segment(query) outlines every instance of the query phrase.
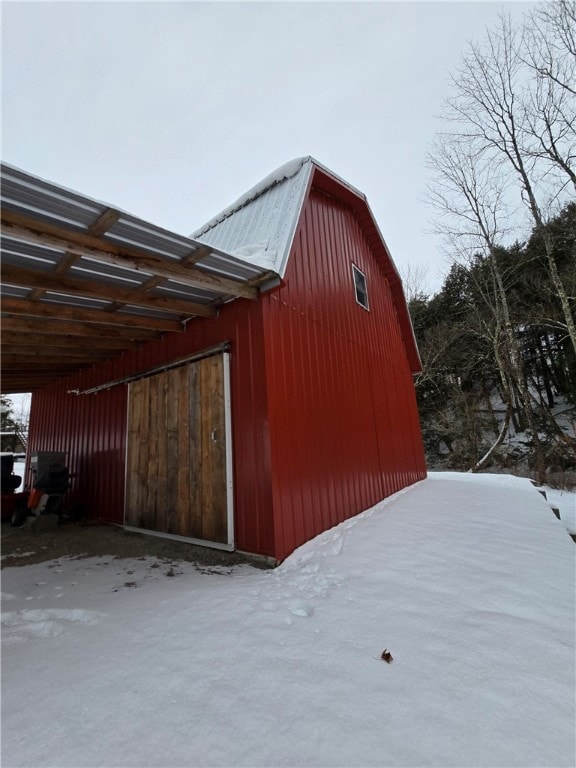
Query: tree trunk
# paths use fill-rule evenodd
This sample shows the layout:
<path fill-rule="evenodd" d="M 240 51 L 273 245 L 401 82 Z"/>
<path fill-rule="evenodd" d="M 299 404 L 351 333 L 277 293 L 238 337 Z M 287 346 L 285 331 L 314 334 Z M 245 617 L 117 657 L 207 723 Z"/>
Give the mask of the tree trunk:
<path fill-rule="evenodd" d="M 507 408 L 503 424 L 497 439 L 488 451 L 469 471 L 475 473 L 484 467 L 497 450 L 504 440 L 508 432 L 511 414 L 511 407 L 509 403 Z"/>
<path fill-rule="evenodd" d="M 576 355 L 576 325 L 565 288 L 559 274 L 553 252 L 554 251 L 552 239 L 550 235 L 545 228 L 541 229 L 549 270 L 553 285 L 558 293 L 566 324 L 567 330 L 575 353 Z M 539 228 L 543 226 L 540 216 L 537 222 Z"/>

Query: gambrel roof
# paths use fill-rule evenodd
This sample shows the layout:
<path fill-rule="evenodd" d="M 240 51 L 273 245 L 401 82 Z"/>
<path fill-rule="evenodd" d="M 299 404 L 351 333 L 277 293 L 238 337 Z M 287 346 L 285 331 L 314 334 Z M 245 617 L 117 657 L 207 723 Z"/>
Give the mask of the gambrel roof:
<path fill-rule="evenodd" d="M 245 193 L 231 205 L 190 236 L 200 242 L 208 243 L 216 247 L 215 243 L 224 242 L 228 244 L 228 252 L 283 276 L 293 238 L 307 190 L 312 169 L 312 157 L 303 157 L 283 165 Z"/>
<path fill-rule="evenodd" d="M 256 266 L 284 276 L 304 203 L 312 186 L 319 188 L 338 199 L 351 208 L 391 288 L 411 370 L 415 373 L 421 371 L 421 363 L 400 277 L 365 195 L 309 155 L 283 165 L 249 190 L 231 205 L 192 234 L 191 238 L 208 246 L 222 250 Z"/>

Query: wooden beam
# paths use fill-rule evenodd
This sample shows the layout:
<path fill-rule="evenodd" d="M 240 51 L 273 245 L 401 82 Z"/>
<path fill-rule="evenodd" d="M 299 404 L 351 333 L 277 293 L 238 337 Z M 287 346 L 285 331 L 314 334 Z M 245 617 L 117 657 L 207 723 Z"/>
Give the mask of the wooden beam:
<path fill-rule="evenodd" d="M 119 348 L 124 344 L 136 347 L 143 341 L 162 338 L 160 332 L 142 329 L 122 328 L 116 326 L 51 319 L 40 317 L 26 317 L 22 315 L 2 314 L 1 321 L 2 331 L 11 331 L 34 335 L 39 334 L 52 334 L 79 337 L 90 343 L 92 339 L 103 339 Z"/>
<path fill-rule="evenodd" d="M 198 245 L 200 246 L 188 254 L 182 259 L 182 263 L 189 265 L 195 264 L 202 259 L 205 258 L 215 251 L 206 245 Z"/>
<path fill-rule="evenodd" d="M 32 357 L 41 357 L 45 356 L 67 358 L 65 359 L 74 358 L 98 361 L 116 355 L 121 354 L 123 350 L 117 350 L 109 351 L 92 347 L 88 345 L 74 348 L 55 346 L 42 343 L 34 345 L 14 344 L 6 342 L 3 337 L 2 341 L 1 354 L 3 360 L 20 358 L 29 360 Z"/>
<path fill-rule="evenodd" d="M 116 209 L 108 207 L 103 212 L 87 229 L 87 233 L 93 236 L 100 236 L 109 230 L 121 217 L 121 212 Z"/>
<path fill-rule="evenodd" d="M 142 315 L 115 314 L 93 309 L 87 309 L 50 302 L 34 302 L 24 299 L 7 297 L 2 299 L 1 310 L 5 313 L 32 318 L 49 318 L 53 320 L 111 326 L 116 326 L 120 333 L 130 333 L 134 330 L 133 338 L 139 337 L 146 330 L 160 332 L 180 332 L 184 331 L 184 326 L 180 320 L 170 320 Z M 106 333 L 110 332 L 106 328 Z"/>
<path fill-rule="evenodd" d="M 1 390 L 3 394 L 7 394 L 11 392 L 15 393 L 16 392 L 21 393 L 34 391 L 38 389 L 58 382 L 59 379 L 64 378 L 60 375 L 57 377 L 36 377 L 32 375 L 24 374 L 22 378 L 6 381 L 3 380 L 1 386 Z"/>
<path fill-rule="evenodd" d="M 101 334 L 97 336 L 97 331 L 92 331 L 92 336 L 62 335 L 39 328 L 33 332 L 17 331 L 6 328 L 6 321 L 2 319 L 2 346 L 13 345 L 40 347 L 45 344 L 52 347 L 73 348 L 84 350 L 88 348 L 105 350 L 111 353 L 118 350 L 129 350 L 139 348 L 140 343 L 129 339 L 107 338 Z"/>
<path fill-rule="evenodd" d="M 52 274 L 63 274 L 68 270 L 73 263 L 77 261 L 79 257 L 74 254 L 65 254 L 58 262 Z M 30 295 L 30 300 L 37 301 L 46 295 L 46 288 L 36 288 Z"/>
<path fill-rule="evenodd" d="M 205 317 L 215 317 L 216 309 L 210 306 L 179 300 L 171 299 L 167 297 L 142 295 L 127 289 L 80 278 L 56 275 L 49 273 L 3 264 L 2 269 L 2 282 L 11 285 L 29 288 L 44 288 L 51 291 L 71 295 L 75 295 L 112 301 L 119 301 L 123 303 L 153 309 Z"/>
<path fill-rule="evenodd" d="M 74 389 L 76 385 L 73 381 L 69 381 L 73 374 L 60 375 L 59 379 L 43 378 L 31 378 L 26 374 L 22 380 L 10 383 L 2 384 L 2 394 L 8 394 L 11 392 L 25 393 L 26 392 L 35 392 L 43 388 L 56 385 L 62 394 L 62 388 L 60 388 L 60 382 L 65 380 L 64 389 L 64 393 Z"/>
<path fill-rule="evenodd" d="M 35 374 L 37 377 L 54 378 L 62 378 L 62 374 L 57 369 L 42 369 L 38 367 L 36 363 L 34 363 L 34 367 L 29 371 L 25 371 L 25 372 L 18 370 L 17 366 L 12 366 L 10 370 L 7 369 L 2 371 L 2 381 L 7 380 L 13 381 L 17 379 L 28 379 Z M 72 365 L 69 367 L 76 367 Z"/>
<path fill-rule="evenodd" d="M 73 230 L 51 223 L 39 220 L 18 212 L 3 209 L 1 213 L 1 223 L 6 226 L 6 233 L 10 234 L 10 227 L 20 227 L 76 245 L 98 250 L 104 247 L 107 252 L 120 254 L 133 255 L 138 257 L 147 253 L 137 248 L 126 245 L 119 246 L 109 241 L 105 241 L 91 235 L 87 231 L 81 232 Z M 193 257 L 193 249 L 185 258 Z M 219 251 L 210 248 L 210 253 Z M 204 249 L 205 245 L 200 245 L 199 249 Z M 190 245 L 194 249 L 194 244 L 191 240 Z M 208 255 L 203 252 L 203 256 Z"/>
<path fill-rule="evenodd" d="M 30 377 L 51 375 L 56 379 L 64 378 L 74 374 L 85 368 L 93 366 L 104 361 L 85 358 L 70 358 L 58 356 L 50 356 L 40 357 L 28 356 L 14 360 L 1 358 L 2 372 L 2 382 L 19 377 Z"/>
<path fill-rule="evenodd" d="M 119 211 L 108 207 L 87 229 L 87 233 L 94 236 L 100 236 L 118 221 L 121 215 Z M 58 263 L 54 272 L 58 274 L 64 273 L 75 262 L 81 257 L 77 254 L 67 253 Z M 31 300 L 36 301 L 43 297 L 46 291 L 43 289 L 35 289 L 30 296 Z"/>
<path fill-rule="evenodd" d="M 84 363 L 68 362 L 63 362 L 61 358 L 59 360 L 50 358 L 49 360 L 37 361 L 25 361 L 17 360 L 15 361 L 2 359 L 2 377 L 11 372 L 37 372 L 40 374 L 56 372 L 60 372 L 62 375 L 67 372 L 73 373 L 80 368 L 92 365 L 89 360 Z"/>
<path fill-rule="evenodd" d="M 9 382 L 2 381 L 1 386 L 1 392 L 6 395 L 20 393 L 33 392 L 56 382 L 56 378 L 36 378 L 24 377 L 26 378 L 11 381 Z"/>
<path fill-rule="evenodd" d="M 1 380 L 2 388 L 6 385 L 29 385 L 32 381 L 36 382 L 41 381 L 56 381 L 62 379 L 63 377 L 62 373 L 58 371 L 49 372 L 44 370 L 24 372 L 15 370 L 13 371 L 4 373 Z M 26 391 L 25 389 L 21 391 Z"/>
<path fill-rule="evenodd" d="M 162 279 L 158 277 L 151 277 L 151 278 L 134 290 L 140 293 L 143 293 L 161 284 L 162 283 Z M 105 309 L 106 312 L 115 312 L 125 306 L 125 304 L 121 302 L 115 302 Z"/>
<path fill-rule="evenodd" d="M 178 261 L 171 262 L 166 259 L 132 247 L 119 246 L 85 233 L 79 233 L 17 213 L 9 211 L 2 211 L 2 226 L 5 234 L 27 242 L 54 247 L 79 256 L 85 256 L 99 262 L 119 267 L 124 267 L 137 272 L 173 280 L 182 284 L 233 296 L 256 299 L 259 294 L 256 289 L 241 282 L 205 272 L 192 266 L 184 266 Z"/>

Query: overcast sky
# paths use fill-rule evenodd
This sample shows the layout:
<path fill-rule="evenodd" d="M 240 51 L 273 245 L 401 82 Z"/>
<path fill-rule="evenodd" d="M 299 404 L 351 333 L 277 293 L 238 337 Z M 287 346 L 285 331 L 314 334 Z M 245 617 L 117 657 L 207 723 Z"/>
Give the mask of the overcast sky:
<path fill-rule="evenodd" d="M 422 202 L 426 180 L 424 158 L 429 142 L 440 125 L 436 117 L 449 90 L 448 75 L 455 68 L 469 40 L 479 39 L 503 9 L 518 19 L 532 5 L 527 3 L 455 2 L 284 2 L 20 2 L 2 2 L 2 158 L 6 162 L 183 234 L 191 233 L 274 169 L 297 156 L 311 155 L 365 193 L 401 273 L 409 265 L 429 264 L 427 290 L 437 290 L 448 267 L 435 237 L 425 233 L 431 213 Z"/>

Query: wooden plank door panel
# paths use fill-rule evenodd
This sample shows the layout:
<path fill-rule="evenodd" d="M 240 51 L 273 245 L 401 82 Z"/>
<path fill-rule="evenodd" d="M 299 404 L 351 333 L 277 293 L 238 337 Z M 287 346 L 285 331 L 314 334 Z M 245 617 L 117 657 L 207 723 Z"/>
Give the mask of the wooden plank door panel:
<path fill-rule="evenodd" d="M 173 370 L 175 380 L 174 385 L 178 395 L 178 405 L 176 417 L 177 421 L 177 445 L 175 449 L 175 456 L 171 462 L 176 468 L 177 483 L 176 494 L 176 507 L 177 519 L 175 523 L 176 530 L 181 531 L 186 530 L 190 509 L 190 479 L 191 457 L 190 434 L 192 428 L 190 387 L 191 367 L 182 367 Z"/>
<path fill-rule="evenodd" d="M 199 450 L 201 471 L 198 475 L 200 481 L 199 494 L 200 498 L 199 507 L 201 511 L 201 538 L 219 542 L 225 541 L 227 529 L 226 522 L 227 517 L 225 435 L 223 372 L 222 358 L 211 357 L 201 361 L 198 386 L 199 392 L 198 400 L 202 403 L 200 418 L 200 428 L 196 433 L 199 440 Z"/>
<path fill-rule="evenodd" d="M 130 384 L 128 428 L 127 489 L 125 524 L 130 527 L 220 544 L 228 543 L 227 447 L 224 384 L 224 357 L 220 354 Z"/>

